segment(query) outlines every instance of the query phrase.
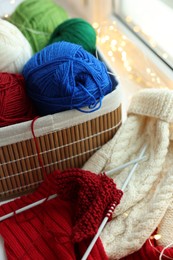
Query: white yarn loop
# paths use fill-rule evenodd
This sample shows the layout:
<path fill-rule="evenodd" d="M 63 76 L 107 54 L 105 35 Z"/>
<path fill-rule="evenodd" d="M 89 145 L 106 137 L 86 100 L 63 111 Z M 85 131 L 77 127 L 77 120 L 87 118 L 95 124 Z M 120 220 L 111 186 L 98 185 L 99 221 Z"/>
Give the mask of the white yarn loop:
<path fill-rule="evenodd" d="M 28 41 L 18 28 L 6 20 L 0 19 L 0 72 L 15 73 L 21 73 L 22 70 L 27 61 L 31 58 L 32 54 L 32 49 Z"/>
<path fill-rule="evenodd" d="M 153 246 L 150 240 L 149 238 L 149 240 L 150 245 L 153 249 L 154 247 L 154 250 L 158 252 L 159 254 L 160 252 L 159 259 L 159 260 L 163 260 L 162 259 L 163 256 L 167 258 L 168 259 L 172 260 L 172 257 L 170 257 L 164 254 L 164 252 L 166 248 L 165 246 L 161 252 L 156 248 Z M 162 256 L 161 254 L 162 252 Z M 172 243 L 173 245 L 173 242 Z M 161 258 L 160 259 L 160 257 L 161 257 Z"/>
<path fill-rule="evenodd" d="M 163 248 L 160 254 L 159 259 L 160 260 L 162 260 L 162 256 L 165 256 L 164 253 L 164 252 L 166 249 L 171 247 L 172 245 L 173 247 L 173 240 L 172 242 Z M 171 259 L 173 259 L 172 257 Z M 166 257 L 167 257 L 168 256 L 166 256 Z"/>

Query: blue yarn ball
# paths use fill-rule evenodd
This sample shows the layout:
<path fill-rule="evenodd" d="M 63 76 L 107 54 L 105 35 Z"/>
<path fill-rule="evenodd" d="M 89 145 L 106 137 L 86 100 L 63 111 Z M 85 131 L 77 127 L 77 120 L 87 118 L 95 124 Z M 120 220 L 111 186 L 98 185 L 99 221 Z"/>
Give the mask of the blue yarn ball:
<path fill-rule="evenodd" d="M 61 41 L 63 42 L 54 43 L 46 47 L 32 57 L 24 66 L 23 73 L 26 83 L 27 93 L 33 101 L 40 115 L 47 115 L 71 109 L 77 109 L 81 111 L 88 112 L 94 111 L 101 106 L 101 102 L 104 96 L 113 90 L 112 82 L 106 68 L 105 64 L 96 58 L 91 54 L 85 50 L 79 45 L 72 43 Z M 89 110 L 84 110 L 83 107 L 89 107 Z"/>

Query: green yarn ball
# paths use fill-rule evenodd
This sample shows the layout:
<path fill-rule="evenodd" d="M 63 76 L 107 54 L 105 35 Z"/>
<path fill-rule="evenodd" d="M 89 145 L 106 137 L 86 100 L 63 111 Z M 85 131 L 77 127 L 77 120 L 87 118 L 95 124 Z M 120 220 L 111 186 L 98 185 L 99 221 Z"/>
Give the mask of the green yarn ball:
<path fill-rule="evenodd" d="M 56 42 L 63 41 L 69 42 L 81 45 L 85 50 L 93 54 L 95 54 L 96 46 L 96 32 L 90 23 L 89 23 L 83 19 L 79 18 L 73 18 L 67 20 L 59 25 L 54 31 L 49 41 L 49 44 Z"/>
<path fill-rule="evenodd" d="M 9 22 L 15 25 L 24 35 L 30 43 L 34 52 L 37 52 L 44 48 L 49 40 L 51 35 L 56 27 L 61 23 L 68 19 L 68 15 L 66 11 L 60 6 L 59 6 L 50 0 L 26 0 L 20 4 L 9 18 Z"/>

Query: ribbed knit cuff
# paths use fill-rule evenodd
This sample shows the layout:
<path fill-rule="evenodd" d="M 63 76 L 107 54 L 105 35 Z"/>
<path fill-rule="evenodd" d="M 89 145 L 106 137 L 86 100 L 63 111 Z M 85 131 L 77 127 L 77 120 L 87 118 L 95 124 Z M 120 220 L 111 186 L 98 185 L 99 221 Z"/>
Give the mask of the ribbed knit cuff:
<path fill-rule="evenodd" d="M 169 123 L 173 123 L 173 90 L 165 89 L 145 89 L 140 91 L 135 95 L 133 96 L 128 112 L 128 114 L 136 114 L 148 116 L 158 118 Z"/>

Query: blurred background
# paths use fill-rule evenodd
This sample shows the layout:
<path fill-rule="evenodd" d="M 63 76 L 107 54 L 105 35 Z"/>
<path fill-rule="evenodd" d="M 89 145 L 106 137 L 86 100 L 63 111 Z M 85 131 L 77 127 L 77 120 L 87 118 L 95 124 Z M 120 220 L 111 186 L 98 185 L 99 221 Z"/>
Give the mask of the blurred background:
<path fill-rule="evenodd" d="M 119 79 L 123 92 L 123 103 L 126 110 L 133 94 L 141 88 L 173 88 L 173 47 L 173 35 L 172 31 L 173 17 L 173 1 L 171 0 L 120 0 L 60 0 L 54 0 L 54 2 L 63 7 L 71 18 L 76 17 L 80 17 L 85 19 L 95 28 L 97 35 L 97 49 L 111 69 L 114 74 Z M 12 13 L 23 0 L 0 0 L 0 18 L 8 19 Z"/>
<path fill-rule="evenodd" d="M 171 27 L 173 23 L 173 0 L 130 0 L 132 1 L 124 0 L 74 0 L 53 0 L 58 4 L 62 6 L 68 13 L 70 17 L 82 17 L 92 24 L 97 33 L 97 45 L 98 49 L 102 54 L 114 73 L 118 76 L 123 89 L 124 99 L 124 103 L 128 104 L 133 94 L 139 89 L 145 87 L 173 88 L 173 75 L 172 71 L 173 67 L 173 36 Z M 0 0 L 0 16 L 7 19 L 13 11 L 23 0 Z"/>

